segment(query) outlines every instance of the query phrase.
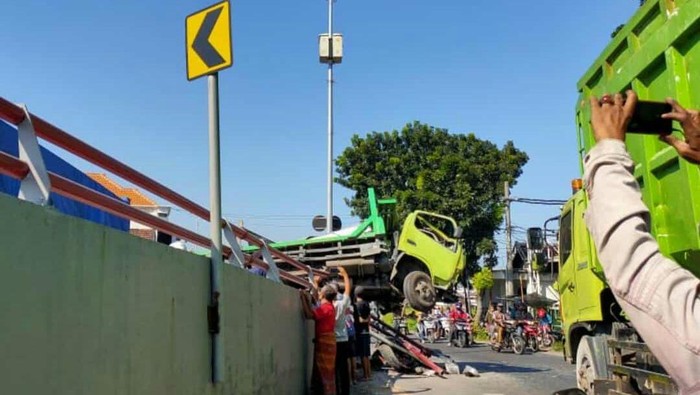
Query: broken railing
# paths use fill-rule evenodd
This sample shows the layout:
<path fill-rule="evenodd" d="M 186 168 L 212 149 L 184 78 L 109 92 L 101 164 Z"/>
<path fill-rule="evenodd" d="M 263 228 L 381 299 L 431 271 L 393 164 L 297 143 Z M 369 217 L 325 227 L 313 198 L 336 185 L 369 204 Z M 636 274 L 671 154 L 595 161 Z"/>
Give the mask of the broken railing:
<path fill-rule="evenodd" d="M 18 127 L 19 158 L 0 151 L 0 173 L 21 180 L 19 198 L 43 205 L 50 204 L 49 193 L 53 192 L 112 214 L 150 227 L 203 247 L 211 248 L 211 239 L 133 207 L 120 200 L 91 189 L 47 170 L 39 149 L 38 137 L 71 153 L 163 199 L 208 222 L 211 215 L 207 209 L 125 164 L 93 147 L 28 111 L 26 106 L 15 104 L 0 97 L 0 119 Z M 269 279 L 308 289 L 312 286 L 312 274 L 326 276 L 325 272 L 314 270 L 281 252 L 269 247 L 265 241 L 244 229 L 222 219 L 221 226 L 227 244 L 223 248 L 223 256 L 232 264 L 243 267 L 246 263 L 264 269 Z M 243 254 L 238 240 L 243 240 L 260 248 L 255 254 Z M 297 268 L 294 273 L 278 269 L 274 258 Z"/>

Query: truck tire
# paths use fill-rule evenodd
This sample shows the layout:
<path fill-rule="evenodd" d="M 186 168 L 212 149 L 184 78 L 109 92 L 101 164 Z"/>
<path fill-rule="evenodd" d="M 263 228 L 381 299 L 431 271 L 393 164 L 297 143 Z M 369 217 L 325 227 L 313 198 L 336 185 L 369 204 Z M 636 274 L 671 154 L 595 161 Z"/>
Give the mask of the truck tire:
<path fill-rule="evenodd" d="M 592 347 L 591 343 L 595 340 L 590 336 L 582 336 L 578 345 L 576 356 L 576 375 L 577 385 L 579 389 L 583 390 L 587 395 L 594 395 L 594 380 L 603 378 L 595 361 L 596 361 L 592 351 Z"/>
<path fill-rule="evenodd" d="M 436 292 L 429 275 L 420 271 L 415 271 L 408 273 L 404 279 L 403 286 L 404 295 L 412 308 L 427 313 L 432 309 L 436 301 Z"/>

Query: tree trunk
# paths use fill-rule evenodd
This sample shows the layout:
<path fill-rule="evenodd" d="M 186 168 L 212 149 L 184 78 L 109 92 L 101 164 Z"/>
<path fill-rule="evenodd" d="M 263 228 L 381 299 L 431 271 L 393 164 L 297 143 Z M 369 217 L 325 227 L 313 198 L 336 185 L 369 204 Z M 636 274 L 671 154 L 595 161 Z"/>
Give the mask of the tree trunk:
<path fill-rule="evenodd" d="M 483 309 L 483 298 L 485 294 L 485 290 L 478 290 L 477 307 L 476 315 L 475 320 L 477 324 L 481 324 L 481 320 Z"/>

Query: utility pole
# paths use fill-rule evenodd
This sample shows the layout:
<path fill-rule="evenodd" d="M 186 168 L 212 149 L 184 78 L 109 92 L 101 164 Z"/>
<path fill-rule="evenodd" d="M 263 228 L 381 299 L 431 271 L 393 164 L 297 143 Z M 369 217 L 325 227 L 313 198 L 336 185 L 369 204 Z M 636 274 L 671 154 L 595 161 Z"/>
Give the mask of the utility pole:
<path fill-rule="evenodd" d="M 328 132 L 328 175 L 327 198 L 327 210 L 326 229 L 329 234 L 333 232 L 333 61 L 331 60 L 328 64 Z M 333 23 L 333 4 L 334 0 L 328 0 L 328 35 L 331 42 L 331 49 L 332 47 L 332 39 L 333 35 L 332 31 Z"/>
<path fill-rule="evenodd" d="M 509 183 L 506 181 L 504 185 L 505 220 L 506 251 L 506 257 L 507 261 L 506 263 L 505 282 L 506 280 L 505 286 L 506 296 L 514 295 L 513 286 L 513 270 L 512 257 L 511 234 L 512 230 L 511 223 L 510 203 L 511 203 L 509 191 Z"/>

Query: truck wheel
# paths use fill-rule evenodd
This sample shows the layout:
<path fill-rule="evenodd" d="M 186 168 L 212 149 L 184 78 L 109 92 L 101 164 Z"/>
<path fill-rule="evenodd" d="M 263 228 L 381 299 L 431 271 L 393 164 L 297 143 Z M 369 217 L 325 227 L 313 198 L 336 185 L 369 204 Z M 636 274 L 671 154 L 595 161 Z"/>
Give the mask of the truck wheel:
<path fill-rule="evenodd" d="M 429 312 L 435 304 L 436 300 L 436 292 L 429 275 L 420 271 L 413 271 L 406 276 L 403 282 L 403 287 L 404 295 L 412 308 L 416 309 L 423 312 Z"/>
<path fill-rule="evenodd" d="M 593 341 L 593 338 L 589 336 L 583 336 L 579 342 L 576 355 L 576 372 L 577 386 L 587 394 L 592 395 L 594 394 L 594 380 L 602 378 L 595 364 L 595 360 L 589 342 Z"/>

